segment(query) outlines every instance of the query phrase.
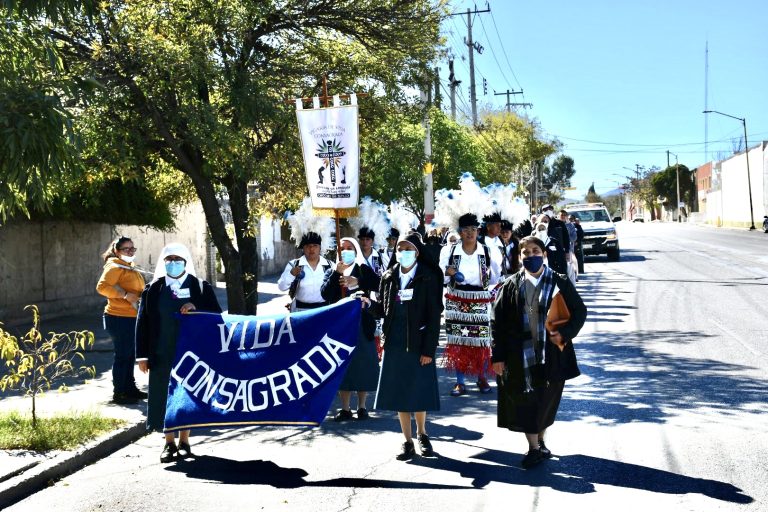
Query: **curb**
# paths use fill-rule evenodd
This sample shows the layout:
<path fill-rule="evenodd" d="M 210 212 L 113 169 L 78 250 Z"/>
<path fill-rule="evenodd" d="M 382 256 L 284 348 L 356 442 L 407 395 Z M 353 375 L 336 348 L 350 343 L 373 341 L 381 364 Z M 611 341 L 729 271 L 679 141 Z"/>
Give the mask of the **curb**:
<path fill-rule="evenodd" d="M 26 498 L 56 481 L 136 441 L 146 434 L 145 419 L 100 437 L 76 450 L 62 453 L 44 462 L 39 463 L 31 469 L 0 483 L 0 510 L 5 508 Z"/>

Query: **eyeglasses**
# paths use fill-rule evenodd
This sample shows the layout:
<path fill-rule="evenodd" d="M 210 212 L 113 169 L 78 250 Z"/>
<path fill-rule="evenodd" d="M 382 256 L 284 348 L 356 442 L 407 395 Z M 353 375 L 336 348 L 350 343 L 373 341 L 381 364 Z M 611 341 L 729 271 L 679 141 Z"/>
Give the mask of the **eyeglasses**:
<path fill-rule="evenodd" d="M 135 253 L 137 250 L 137 248 L 135 247 L 124 247 L 122 248 L 117 248 L 118 252 L 123 252 L 131 254 Z"/>
<path fill-rule="evenodd" d="M 173 261 L 186 261 L 181 257 L 173 255 L 170 255 L 166 257 L 165 256 L 164 261 L 168 262 Z"/>
<path fill-rule="evenodd" d="M 465 227 L 460 230 L 460 231 L 464 233 L 473 233 L 478 231 L 478 228 L 476 227 Z"/>

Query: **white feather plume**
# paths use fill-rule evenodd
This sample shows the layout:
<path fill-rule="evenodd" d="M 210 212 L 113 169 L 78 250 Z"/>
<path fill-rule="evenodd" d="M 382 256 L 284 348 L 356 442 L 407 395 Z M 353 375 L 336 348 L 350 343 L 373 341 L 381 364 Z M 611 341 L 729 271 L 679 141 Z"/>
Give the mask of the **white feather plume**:
<path fill-rule="evenodd" d="M 494 211 L 499 213 L 502 219 L 508 221 L 514 226 L 530 217 L 529 207 L 521 197 L 515 197 L 516 189 L 516 185 L 512 184 L 505 185 L 497 184 L 492 184 L 484 189 L 488 195 Z"/>
<path fill-rule="evenodd" d="M 335 235 L 335 220 L 327 216 L 316 216 L 313 211 L 310 197 L 305 197 L 299 209 L 294 213 L 290 212 L 286 212 L 285 218 L 290 227 L 291 233 L 291 238 L 293 238 L 297 247 L 299 246 L 303 236 L 310 232 L 317 233 L 321 238 L 321 255 L 325 255 L 330 250 L 334 248 L 336 244 Z"/>
<path fill-rule="evenodd" d="M 484 215 L 492 214 L 492 206 L 487 194 L 480 186 L 471 173 L 464 173 L 460 178 L 458 190 L 451 190 L 441 189 L 436 192 L 435 214 L 434 223 L 439 226 L 445 226 L 453 229 L 457 229 L 459 217 L 468 213 L 475 214 L 480 221 Z"/>
<path fill-rule="evenodd" d="M 405 208 L 399 201 L 393 201 L 389 207 L 389 218 L 391 227 L 399 231 L 401 235 L 407 234 L 411 229 L 415 229 L 419 225 L 418 217 L 410 211 Z"/>
<path fill-rule="evenodd" d="M 355 230 L 355 238 L 361 228 L 365 227 L 375 232 L 374 247 L 382 248 L 387 246 L 386 238 L 389 234 L 390 224 L 387 213 L 386 207 L 382 204 L 367 197 L 363 197 L 358 208 L 358 215 L 348 219 L 350 226 Z"/>

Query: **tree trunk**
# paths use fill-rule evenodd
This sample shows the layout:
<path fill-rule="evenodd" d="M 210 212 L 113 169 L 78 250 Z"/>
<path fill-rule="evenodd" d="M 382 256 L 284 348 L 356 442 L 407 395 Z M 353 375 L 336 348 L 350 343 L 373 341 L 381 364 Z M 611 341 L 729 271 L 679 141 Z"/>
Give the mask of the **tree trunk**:
<path fill-rule="evenodd" d="M 244 314 L 256 314 L 258 302 L 258 282 L 259 278 L 257 245 L 255 220 L 251 218 L 248 206 L 247 179 L 232 179 L 227 187 L 237 243 L 240 259 L 240 264 L 242 275 L 242 285 L 244 296 Z"/>
<path fill-rule="evenodd" d="M 214 243 L 224 263 L 227 294 L 227 308 L 230 313 L 239 314 L 248 314 L 243 283 L 243 271 L 240 259 L 240 255 L 226 231 L 226 226 L 219 207 L 214 188 L 210 180 L 204 177 L 202 171 L 202 158 L 184 159 L 181 162 L 184 171 L 192 180 L 205 213 L 207 225 Z"/>

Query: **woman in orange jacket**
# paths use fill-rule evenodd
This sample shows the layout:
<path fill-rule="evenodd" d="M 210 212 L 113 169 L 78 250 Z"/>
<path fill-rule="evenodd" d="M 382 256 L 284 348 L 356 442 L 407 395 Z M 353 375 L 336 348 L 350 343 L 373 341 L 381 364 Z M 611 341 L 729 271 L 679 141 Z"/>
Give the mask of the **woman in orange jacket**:
<path fill-rule="evenodd" d="M 136 403 L 140 399 L 146 398 L 147 394 L 137 388 L 134 377 L 135 353 L 135 328 L 139 299 L 145 284 L 144 278 L 133 263 L 137 249 L 130 238 L 121 237 L 113 241 L 103 256 L 105 263 L 103 271 L 96 288 L 97 292 L 108 299 L 104 314 L 104 325 L 113 340 L 114 350 L 114 358 L 112 371 L 113 379 L 113 402 L 120 404 Z"/>

